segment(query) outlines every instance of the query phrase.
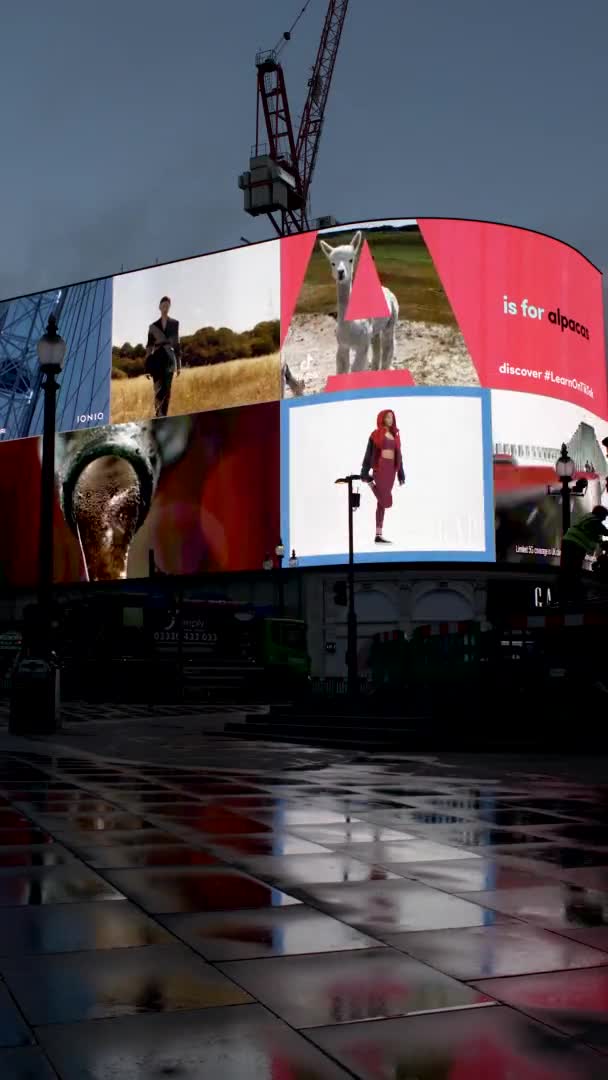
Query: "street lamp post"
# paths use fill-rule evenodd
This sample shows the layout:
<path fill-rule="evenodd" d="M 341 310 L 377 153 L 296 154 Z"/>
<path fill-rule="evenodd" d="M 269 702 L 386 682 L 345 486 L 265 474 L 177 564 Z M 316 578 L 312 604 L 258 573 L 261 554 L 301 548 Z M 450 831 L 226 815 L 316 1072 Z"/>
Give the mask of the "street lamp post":
<path fill-rule="evenodd" d="M 284 615 L 285 605 L 284 582 L 282 570 L 283 570 L 283 563 L 285 555 L 285 546 L 280 538 L 278 543 L 276 546 L 275 551 L 278 567 L 279 614 L 282 616 Z"/>
<path fill-rule="evenodd" d="M 13 671 L 9 730 L 16 735 L 44 735 L 56 732 L 59 713 L 59 672 L 53 654 L 52 627 L 52 611 L 54 568 L 55 437 L 56 397 L 59 387 L 55 377 L 62 371 L 67 346 L 58 333 L 55 317 L 50 315 L 45 333 L 39 341 L 37 349 L 44 396 L 43 433 L 40 499 L 38 598 L 35 623 L 24 637 L 24 650 Z"/>
<path fill-rule="evenodd" d="M 44 659 L 49 660 L 51 651 L 51 612 L 54 572 L 54 523 L 56 398 L 59 387 L 55 377 L 63 370 L 66 350 L 65 342 L 58 333 L 55 317 L 50 315 L 46 331 L 38 343 L 38 361 L 43 378 L 44 408 L 40 507 L 39 554 L 39 603 Z"/>
<path fill-rule="evenodd" d="M 301 575 L 297 575 L 297 612 L 298 618 L 302 619 L 302 611 L 303 607 L 302 600 L 302 580 Z M 291 553 L 288 564 L 290 569 L 297 569 L 299 562 L 295 549 L 293 547 Z"/>
<path fill-rule="evenodd" d="M 571 519 L 571 493 L 570 484 L 575 472 L 576 468 L 574 461 L 569 456 L 567 446 L 564 442 L 561 447 L 560 457 L 556 461 L 555 467 L 557 475 L 561 483 L 562 530 L 562 538 L 570 527 Z"/>
<path fill-rule="evenodd" d="M 346 662 L 347 666 L 347 683 L 349 695 L 354 697 L 358 692 L 359 687 L 358 666 L 358 632 L 355 601 L 354 552 L 354 510 L 360 506 L 360 493 L 353 491 L 353 484 L 361 479 L 360 474 L 356 474 L 337 479 L 335 484 L 346 484 L 348 488 L 348 571 L 347 575 L 348 587 L 347 642 Z"/>

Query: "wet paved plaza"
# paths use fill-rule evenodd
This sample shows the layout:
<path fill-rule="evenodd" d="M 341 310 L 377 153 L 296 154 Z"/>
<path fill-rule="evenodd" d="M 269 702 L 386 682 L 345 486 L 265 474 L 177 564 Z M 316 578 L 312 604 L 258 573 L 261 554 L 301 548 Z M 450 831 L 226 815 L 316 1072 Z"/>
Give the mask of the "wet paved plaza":
<path fill-rule="evenodd" d="M 438 760 L 389 757 L 360 761 L 353 755 L 301 758 L 280 768 L 270 749 L 245 754 L 235 742 L 231 754 L 208 755 L 201 769 L 158 760 L 139 765 L 65 749 L 51 756 L 43 744 L 0 754 L 0 1079 L 8 1080 L 154 1080 L 158 1078 L 243 1080 L 593 1080 L 608 1077 L 608 785 L 514 769 L 447 767 Z"/>

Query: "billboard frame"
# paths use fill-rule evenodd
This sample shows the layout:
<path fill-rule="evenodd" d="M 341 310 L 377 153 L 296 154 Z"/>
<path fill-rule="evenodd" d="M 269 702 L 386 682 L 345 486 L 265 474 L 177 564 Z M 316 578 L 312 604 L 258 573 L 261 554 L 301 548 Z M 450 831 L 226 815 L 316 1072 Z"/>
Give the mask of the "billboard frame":
<path fill-rule="evenodd" d="M 385 564 L 438 563 L 473 563 L 482 564 L 495 562 L 495 539 L 491 391 L 480 387 L 415 387 L 401 388 L 393 387 L 389 392 L 391 397 L 465 397 L 478 399 L 481 403 L 483 500 L 485 549 L 481 551 L 419 551 L 405 552 L 398 550 L 384 552 L 381 559 L 376 552 L 354 554 L 355 564 L 373 564 L 380 566 Z M 318 405 L 320 396 L 325 403 L 363 399 L 387 399 L 386 387 L 366 390 L 356 390 L 282 400 L 280 404 L 280 517 L 282 541 L 288 554 L 292 548 L 290 533 L 290 439 L 289 413 L 293 410 Z M 345 566 L 348 561 L 348 553 L 314 556 L 301 556 L 296 552 L 299 567 L 322 567 Z M 345 504 L 345 535 L 347 509 Z"/>

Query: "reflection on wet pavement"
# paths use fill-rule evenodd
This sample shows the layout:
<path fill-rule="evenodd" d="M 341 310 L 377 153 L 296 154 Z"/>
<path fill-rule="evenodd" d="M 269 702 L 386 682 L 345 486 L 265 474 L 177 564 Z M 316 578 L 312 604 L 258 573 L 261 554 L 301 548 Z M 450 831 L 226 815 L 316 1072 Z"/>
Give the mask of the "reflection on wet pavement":
<path fill-rule="evenodd" d="M 335 844 L 331 847 L 343 852 L 350 851 L 356 852 L 357 858 L 382 864 L 467 859 L 475 858 L 475 853 L 441 844 L 404 835 L 404 842 L 357 843 L 351 850 L 349 845 Z"/>
<path fill-rule="evenodd" d="M 163 922 L 175 935 L 188 943 L 207 959 L 216 961 L 221 960 L 243 959 L 304 953 L 320 953 L 338 950 L 350 950 L 364 948 L 377 948 L 381 943 L 326 915 L 302 904 L 281 907 L 273 907 L 260 910 L 172 916 L 164 917 Z"/>
<path fill-rule="evenodd" d="M 142 867 L 183 867 L 216 865 L 222 862 L 219 856 L 212 852 L 190 847 L 176 839 L 176 843 L 131 845 L 113 847 L 105 845 L 92 846 L 78 849 L 81 858 L 91 866 L 100 869 Z"/>
<path fill-rule="evenodd" d="M 169 913 L 263 908 L 298 902 L 293 898 L 285 896 L 268 885 L 232 868 L 162 868 L 147 870 L 106 870 L 106 877 L 146 911 L 152 913 Z"/>
<path fill-rule="evenodd" d="M 532 873 L 510 867 L 490 859 L 476 858 L 474 859 L 456 859 L 444 862 L 428 860 L 419 863 L 414 861 L 404 864 L 394 864 L 401 876 L 407 877 L 450 893 L 463 893 L 488 889 L 499 890 L 538 884 L 538 877 Z"/>
<path fill-rule="evenodd" d="M 373 935 L 380 935 L 383 939 L 388 935 L 407 930 L 428 930 L 480 925 L 499 917 L 496 913 L 469 902 L 424 886 L 414 881 L 394 880 L 386 881 L 313 886 L 299 890 L 299 895 L 311 898 L 315 905 L 343 921 Z"/>
<path fill-rule="evenodd" d="M 459 979 L 467 981 L 486 977 L 515 975 L 529 971 L 531 964 L 537 972 L 608 965 L 608 956 L 602 952 L 549 932 L 515 921 L 504 921 L 486 925 L 462 929 L 393 935 L 390 943 L 410 955 Z"/>
<path fill-rule="evenodd" d="M 56 815 L 52 816 L 40 815 L 38 820 L 42 822 L 46 828 L 51 828 L 56 834 L 74 832 L 74 830 L 87 832 L 114 831 L 136 831 L 153 828 L 152 823 L 137 817 L 116 813 L 114 807 L 114 813 L 100 811 L 86 815 L 79 812 L 62 816 Z M 0 830 L 0 840 L 3 835 Z"/>
<path fill-rule="evenodd" d="M 26 846 L 9 846 L 0 848 L 0 875 L 5 871 L 10 871 L 15 867 L 23 867 L 36 868 L 57 866 L 74 861 L 74 856 L 58 843 Z"/>
<path fill-rule="evenodd" d="M 601 1080 L 608 1072 L 608 789 L 508 771 L 484 780 L 420 759 L 336 760 L 325 768 L 270 773 L 123 764 L 75 754 L 51 758 L 41 751 L 0 756 L 0 1080 L 154 1080 L 159 1076 L 267 1080 L 271 1077 L 342 1080 L 348 1076 L 378 1080 Z"/>
<path fill-rule="evenodd" d="M 150 945 L 143 949 L 110 950 L 1 960 L 0 971 L 11 992 L 15 995 L 28 1022 L 35 1026 L 152 1011 L 157 1012 L 237 1004 L 249 1001 L 249 995 L 211 966 L 182 945 Z"/>
<path fill-rule="evenodd" d="M 486 996 L 392 949 L 385 948 L 331 953 L 320 966 L 315 956 L 304 956 L 230 962 L 220 965 L 221 969 L 280 1017 L 296 1028 L 342 1023 L 483 1004 L 489 1001 Z"/>
<path fill-rule="evenodd" d="M 238 856 L 240 863 L 253 874 L 287 888 L 297 888 L 327 882 L 377 881 L 393 879 L 397 876 L 384 868 L 341 855 L 327 852 L 319 855 L 277 855 L 257 857 Z"/>
<path fill-rule="evenodd" d="M 5 987 L 0 985 L 0 1047 L 12 1047 L 23 1046 L 34 1042 L 34 1038 L 17 1009 Z M 0 1056 L 0 1066 L 2 1060 Z"/>
<path fill-rule="evenodd" d="M 216 849 L 225 852 L 228 859 L 233 859 L 244 857 L 305 854 L 328 854 L 327 849 L 320 845 L 288 834 L 283 833 L 279 835 L 270 834 L 235 836 L 214 836 L 210 841 Z"/>
<path fill-rule="evenodd" d="M 183 838 L 174 834 L 155 828 L 131 831 L 113 830 L 98 831 L 93 835 L 89 832 L 80 833 L 74 829 L 70 834 L 64 834 L 63 841 L 79 852 L 88 849 L 93 845 L 97 848 L 102 846 L 111 847 L 123 847 L 148 845 L 153 846 L 183 843 Z"/>
<path fill-rule="evenodd" d="M 25 956 L 41 953 L 63 953 L 93 950 L 126 948 L 171 942 L 174 938 L 161 926 L 126 901 L 108 908 L 105 904 L 95 902 L 66 904 L 62 903 L 39 907 L 8 908 L 3 911 L 0 923 L 0 957 Z"/>
<path fill-rule="evenodd" d="M 445 1013 L 441 1016 L 429 1015 L 367 1023 L 313 1029 L 309 1034 L 312 1040 L 361 1080 L 402 1080 L 543 1080 L 606 1080 L 606 1060 L 586 1048 L 577 1047 L 544 1026 L 506 1008 L 486 1008 Z"/>
<path fill-rule="evenodd" d="M 586 927 L 608 925 L 608 894 L 588 889 L 566 882 L 527 888 L 516 888 L 503 891 L 467 893 L 467 898 L 481 904 L 490 903 L 495 910 L 537 925 L 549 928 Z"/>
<path fill-rule="evenodd" d="M 515 849 L 508 849 L 498 846 L 492 849 L 491 854 L 498 858 L 508 855 L 510 864 L 527 870 L 537 867 L 537 872 L 547 876 L 557 877 L 558 880 L 569 877 L 566 871 L 583 867 L 600 867 L 608 864 L 606 849 L 589 849 L 573 846 L 565 846 L 557 839 L 553 844 L 546 843 L 541 846 L 535 844 Z"/>
<path fill-rule="evenodd" d="M 43 1052 L 39 1048 L 33 1047 L 21 1047 L 11 1050 L 0 1050 L 0 1064 L 3 1080 L 56 1080 L 57 1074 L 51 1067 Z"/>
<path fill-rule="evenodd" d="M 46 1027 L 39 1032 L 41 1041 L 62 1080 L 153 1080 L 163 1077 L 174 1077 L 184 1080 L 273 1080 L 282 1076 L 295 1080 L 347 1080 L 351 1076 L 305 1039 L 258 1004 L 185 1013 L 177 1012 L 74 1025 Z"/>
<path fill-rule="evenodd" d="M 123 900 L 123 896 L 106 881 L 82 864 L 75 862 L 58 867 L 45 868 L 42 863 L 25 869 L 14 867 L 14 873 L 7 873 L 0 876 L 0 908 L 24 905 L 32 905 L 69 903 L 78 901 Z"/>
<path fill-rule="evenodd" d="M 339 844 L 368 843 L 374 842 L 378 843 L 404 839 L 404 833 L 381 826 L 360 822 L 345 824 L 340 823 L 312 826 L 292 825 L 292 833 L 315 843 L 333 847 Z"/>
<path fill-rule="evenodd" d="M 0 829 L 0 848 L 7 846 L 8 847 L 16 845 L 21 846 L 40 845 L 53 843 L 53 837 L 48 834 L 34 827 L 28 822 L 23 825 L 16 825 L 8 829 Z"/>
<path fill-rule="evenodd" d="M 476 984 L 497 1000 L 510 1005 L 566 1034 L 576 1036 L 589 1045 L 608 1052 L 608 968 L 593 968 L 568 972 L 567 979 L 559 973 L 526 975 L 517 978 L 484 980 Z"/>

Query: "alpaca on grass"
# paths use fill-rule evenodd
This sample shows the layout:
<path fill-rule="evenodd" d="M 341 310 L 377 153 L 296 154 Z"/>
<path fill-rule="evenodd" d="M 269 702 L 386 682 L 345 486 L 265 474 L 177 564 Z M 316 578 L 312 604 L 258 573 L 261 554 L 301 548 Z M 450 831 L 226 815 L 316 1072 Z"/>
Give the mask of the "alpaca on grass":
<path fill-rule="evenodd" d="M 391 367 L 395 352 L 395 332 L 399 314 L 398 300 L 390 290 L 383 286 L 383 291 L 390 314 L 386 317 L 352 320 L 346 320 L 345 316 L 351 295 L 357 259 L 362 245 L 362 233 L 358 230 L 350 243 L 333 247 L 324 240 L 320 240 L 320 247 L 330 264 L 337 291 L 337 339 L 336 374 L 342 374 L 369 369 L 370 345 L 372 354 L 371 370 L 385 370 Z M 354 355 L 351 365 L 351 351 Z"/>

